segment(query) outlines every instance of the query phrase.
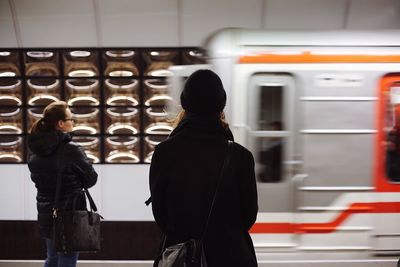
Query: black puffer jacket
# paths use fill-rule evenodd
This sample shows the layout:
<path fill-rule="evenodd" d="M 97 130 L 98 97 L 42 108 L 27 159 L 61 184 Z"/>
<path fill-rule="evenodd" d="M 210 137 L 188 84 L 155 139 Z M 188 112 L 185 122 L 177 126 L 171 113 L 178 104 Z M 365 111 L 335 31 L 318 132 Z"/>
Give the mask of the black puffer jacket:
<path fill-rule="evenodd" d="M 30 152 L 28 164 L 31 174 L 31 178 L 37 189 L 37 201 L 38 219 L 41 232 L 46 237 L 52 237 L 52 219 L 51 215 L 54 202 L 58 171 L 63 165 L 62 174 L 62 181 L 60 203 L 61 209 L 72 209 L 74 204 L 76 209 L 86 209 L 86 203 L 82 189 L 84 187 L 88 188 L 93 186 L 97 180 L 97 174 L 90 163 L 86 155 L 80 147 L 70 142 L 72 137 L 69 134 L 58 131 L 43 132 L 31 134 L 28 139 L 28 145 Z"/>

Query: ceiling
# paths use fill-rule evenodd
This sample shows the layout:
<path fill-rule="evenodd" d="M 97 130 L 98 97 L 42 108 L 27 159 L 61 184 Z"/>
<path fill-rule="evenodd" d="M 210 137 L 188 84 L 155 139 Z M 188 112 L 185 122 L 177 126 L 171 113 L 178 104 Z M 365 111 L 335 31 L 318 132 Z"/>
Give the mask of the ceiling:
<path fill-rule="evenodd" d="M 354 29 L 372 30 L 387 29 L 400 29 L 400 0 L 394 0 L 0 0 L 0 47 L 121 47 L 132 46 L 136 47 L 185 46 L 201 46 L 207 37 L 217 30 L 228 27 L 236 27 L 258 29 L 317 29 L 321 30 Z"/>

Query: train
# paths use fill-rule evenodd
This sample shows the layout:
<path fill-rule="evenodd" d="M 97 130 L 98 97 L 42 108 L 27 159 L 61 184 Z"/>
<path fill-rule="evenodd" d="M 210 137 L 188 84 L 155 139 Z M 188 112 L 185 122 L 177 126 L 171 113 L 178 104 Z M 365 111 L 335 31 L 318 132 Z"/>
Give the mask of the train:
<path fill-rule="evenodd" d="M 317 254 L 329 259 L 372 259 L 398 256 L 400 252 L 400 176 L 396 174 L 400 166 L 398 144 L 400 120 L 400 32 L 396 30 L 382 31 L 271 31 L 236 29 L 225 29 L 214 34 L 205 45 L 209 61 L 207 65 L 177 66 L 171 68 L 174 74 L 170 79 L 171 95 L 178 101 L 185 78 L 197 69 L 206 68 L 214 70 L 221 78 L 226 89 L 228 97 L 226 115 L 236 141 L 246 147 L 254 154 L 257 181 L 259 211 L 256 223 L 250 231 L 259 260 L 268 259 L 313 259 Z"/>

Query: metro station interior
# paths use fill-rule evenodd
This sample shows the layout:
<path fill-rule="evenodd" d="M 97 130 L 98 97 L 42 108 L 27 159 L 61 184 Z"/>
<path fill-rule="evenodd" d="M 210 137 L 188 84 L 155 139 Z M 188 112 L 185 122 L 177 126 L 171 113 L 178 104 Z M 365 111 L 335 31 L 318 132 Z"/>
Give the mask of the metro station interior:
<path fill-rule="evenodd" d="M 77 266 L 98 267 L 152 266 L 159 252 L 163 236 L 154 219 L 151 208 L 144 203 L 149 197 L 149 169 L 155 146 L 166 139 L 174 128 L 172 121 L 180 108 L 179 96 L 186 78 L 196 69 L 212 69 L 221 77 L 228 96 L 225 114 L 236 141 L 251 151 L 255 157 L 259 211 L 256 223 L 250 231 L 259 266 L 354 266 L 397 266 L 400 254 L 400 177 L 387 175 L 387 156 L 383 147 L 400 111 L 400 0 L 123 0 L 0 0 L 0 267 L 42 267 L 46 256 L 46 248 L 37 226 L 36 193 L 27 164 L 30 154 L 27 141 L 33 123 L 40 118 L 45 107 L 58 99 L 67 102 L 75 120 L 73 141 L 82 147 L 98 175 L 98 182 L 90 191 L 104 220 L 101 224 L 101 251 L 94 253 L 81 253 Z M 281 159 L 274 168 L 280 172 L 274 177 L 268 177 L 264 162 L 268 149 L 278 140 L 283 146 Z M 272 128 L 270 121 L 280 121 L 279 127 Z"/>

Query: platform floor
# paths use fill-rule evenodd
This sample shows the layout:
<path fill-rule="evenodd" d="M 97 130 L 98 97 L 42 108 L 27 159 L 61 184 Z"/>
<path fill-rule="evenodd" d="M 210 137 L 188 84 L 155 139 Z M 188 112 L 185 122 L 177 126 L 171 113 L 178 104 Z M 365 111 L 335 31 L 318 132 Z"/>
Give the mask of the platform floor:
<path fill-rule="evenodd" d="M 335 261 L 336 262 L 322 260 L 306 261 L 262 261 L 258 263 L 259 267 L 329 267 L 345 267 L 349 266 L 354 267 L 397 267 L 397 259 L 383 259 L 381 260 L 357 260 Z M 78 267 L 104 267 L 108 266 L 113 267 L 152 267 L 152 262 L 148 261 L 78 261 Z M 0 267 L 43 267 L 43 261 L 14 261 L 0 260 Z M 238 267 L 237 265 L 232 267 Z M 229 266 L 223 266 L 226 267 L 231 267 Z"/>

